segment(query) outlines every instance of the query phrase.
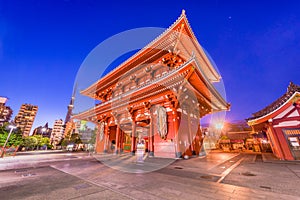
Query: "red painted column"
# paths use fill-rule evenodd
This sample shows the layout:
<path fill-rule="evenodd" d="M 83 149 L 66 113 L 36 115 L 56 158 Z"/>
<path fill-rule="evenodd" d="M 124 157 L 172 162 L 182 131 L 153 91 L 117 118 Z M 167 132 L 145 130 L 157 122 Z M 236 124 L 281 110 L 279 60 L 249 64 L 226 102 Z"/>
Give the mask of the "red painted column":
<path fill-rule="evenodd" d="M 136 125 L 134 119 L 132 122 L 132 131 L 131 146 L 131 154 L 134 155 L 135 155 L 136 147 Z"/>
<path fill-rule="evenodd" d="M 104 136 L 105 134 L 104 143 L 104 153 L 107 153 L 108 151 L 108 144 L 109 140 L 108 131 L 108 124 L 109 123 L 105 122 L 105 127 Z"/>
<path fill-rule="evenodd" d="M 96 140 L 95 145 L 94 143 L 95 147 L 94 149 L 96 150 L 94 150 L 97 154 L 98 152 L 99 145 L 100 139 L 100 126 L 98 123 L 97 125 Z"/>
<path fill-rule="evenodd" d="M 194 154 L 195 156 L 195 152 L 193 143 L 193 139 L 191 127 L 191 118 L 189 110 L 187 110 L 187 114 L 188 128 L 188 140 L 190 144 L 190 148 L 193 156 Z"/>
<path fill-rule="evenodd" d="M 120 143 L 119 141 L 120 145 L 120 153 L 124 152 L 123 151 L 123 147 L 124 137 L 124 133 L 121 129 L 120 132 Z"/>
<path fill-rule="evenodd" d="M 281 128 L 272 128 L 275 130 L 277 137 L 280 142 L 280 146 L 282 150 L 284 157 L 285 160 L 294 160 L 294 158 L 291 151 L 290 147 L 289 147 L 287 139 L 285 137 L 283 132 Z"/>
<path fill-rule="evenodd" d="M 182 153 L 180 149 L 179 142 L 179 137 L 178 133 L 179 125 L 179 121 L 178 119 L 179 117 L 176 109 L 173 109 L 173 123 L 174 137 L 175 153 L 176 158 L 178 158 L 182 157 Z"/>
<path fill-rule="evenodd" d="M 119 153 L 119 149 L 120 145 L 119 146 L 120 138 L 120 128 L 118 124 L 117 123 L 116 132 L 116 139 L 115 150 L 115 154 L 118 154 Z"/>
<path fill-rule="evenodd" d="M 154 136 L 153 121 L 153 116 L 151 113 L 150 121 L 149 136 L 149 156 L 154 156 Z"/>
<path fill-rule="evenodd" d="M 277 156 L 281 159 L 284 159 L 284 155 L 282 150 L 281 147 L 279 140 L 275 131 L 273 127 L 273 126 L 272 122 L 269 122 L 269 129 L 271 133 L 272 137 L 274 140 L 273 142 L 276 144 L 274 145 L 278 154 Z"/>

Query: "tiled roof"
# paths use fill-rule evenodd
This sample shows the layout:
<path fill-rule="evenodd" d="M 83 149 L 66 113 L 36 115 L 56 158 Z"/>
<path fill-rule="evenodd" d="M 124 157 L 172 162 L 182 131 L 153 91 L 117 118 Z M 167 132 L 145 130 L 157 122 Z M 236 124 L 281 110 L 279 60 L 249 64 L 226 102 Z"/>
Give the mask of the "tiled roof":
<path fill-rule="evenodd" d="M 252 117 L 247 119 L 247 121 L 261 117 L 266 115 L 270 113 L 278 108 L 282 105 L 296 92 L 300 92 L 300 86 L 295 84 L 291 82 L 290 83 L 287 89 L 287 92 L 284 94 L 279 98 L 269 105 L 261 110 L 252 114 Z"/>

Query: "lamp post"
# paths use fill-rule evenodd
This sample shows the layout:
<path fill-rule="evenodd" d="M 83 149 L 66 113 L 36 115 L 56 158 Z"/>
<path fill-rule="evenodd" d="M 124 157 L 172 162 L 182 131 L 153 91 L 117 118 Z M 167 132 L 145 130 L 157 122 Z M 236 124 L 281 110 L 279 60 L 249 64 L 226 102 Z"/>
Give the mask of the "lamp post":
<path fill-rule="evenodd" d="M 9 126 L 10 130 L 10 131 L 4 144 L 2 149 L 1 156 L 0 157 L 3 158 L 4 154 L 4 150 L 6 146 L 6 144 L 7 144 L 10 137 L 14 128 L 17 128 L 15 126 L 11 125 Z"/>

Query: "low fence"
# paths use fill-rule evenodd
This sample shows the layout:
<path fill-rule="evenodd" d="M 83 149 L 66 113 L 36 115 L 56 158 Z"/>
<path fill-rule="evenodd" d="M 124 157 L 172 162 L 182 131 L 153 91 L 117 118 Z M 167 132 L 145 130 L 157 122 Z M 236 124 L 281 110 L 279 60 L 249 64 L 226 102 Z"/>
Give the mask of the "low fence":
<path fill-rule="evenodd" d="M 3 156 L 15 156 L 18 149 L 18 147 L 5 147 L 7 148 L 0 147 L 0 155 L 2 155 L 2 151 L 3 153 L 4 151 Z"/>

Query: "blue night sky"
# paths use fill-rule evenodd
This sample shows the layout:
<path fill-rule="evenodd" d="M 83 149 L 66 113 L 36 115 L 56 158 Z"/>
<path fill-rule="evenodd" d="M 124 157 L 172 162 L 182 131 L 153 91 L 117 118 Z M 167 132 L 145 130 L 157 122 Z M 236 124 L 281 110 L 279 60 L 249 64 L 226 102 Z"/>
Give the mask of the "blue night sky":
<path fill-rule="evenodd" d="M 57 0 L 50 1 L 30 0 L 0 0 L 0 61 L 1 73 L 0 96 L 5 96 L 9 98 L 7 105 L 11 107 L 16 115 L 22 103 L 29 103 L 40 106 L 33 128 L 48 122 L 51 127 L 55 119 L 65 118 L 72 91 L 75 78 L 80 65 L 92 49 L 109 37 L 125 30 L 142 27 L 158 27 L 167 28 L 180 16 L 182 8 L 186 10 L 187 17 L 198 40 L 210 55 L 218 67 L 226 87 L 227 101 L 231 103 L 231 111 L 227 113 L 227 121 L 242 120 L 271 103 L 285 92 L 290 81 L 300 85 L 300 5 L 299 1 L 170 1 L 135 1 Z"/>

